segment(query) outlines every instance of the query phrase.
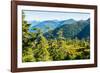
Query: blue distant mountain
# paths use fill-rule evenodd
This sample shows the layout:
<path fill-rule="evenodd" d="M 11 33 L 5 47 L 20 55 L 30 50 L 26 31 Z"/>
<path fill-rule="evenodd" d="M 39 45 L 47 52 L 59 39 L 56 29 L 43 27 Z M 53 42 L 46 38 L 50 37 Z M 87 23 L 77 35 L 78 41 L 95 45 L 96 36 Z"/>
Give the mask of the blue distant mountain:
<path fill-rule="evenodd" d="M 73 19 L 70 19 L 61 21 L 60 22 L 61 25 L 70 24 L 76 23 L 77 22 Z"/>
<path fill-rule="evenodd" d="M 40 22 L 38 21 L 27 21 L 29 25 L 30 24 L 29 30 L 30 29 L 34 26 L 38 25 Z"/>
<path fill-rule="evenodd" d="M 41 29 L 43 33 L 48 31 L 49 30 L 53 30 L 63 25 L 68 24 L 76 23 L 76 21 L 72 19 L 67 19 L 69 20 L 61 20 L 63 21 L 56 20 L 52 20 L 40 21 L 42 22 L 38 21 L 31 21 L 27 23 L 31 24 L 30 28 L 29 26 L 29 31 L 32 32 L 33 32 L 35 31 L 31 29 L 36 28 L 37 28 Z M 49 27 L 49 29 L 46 28 Z"/>

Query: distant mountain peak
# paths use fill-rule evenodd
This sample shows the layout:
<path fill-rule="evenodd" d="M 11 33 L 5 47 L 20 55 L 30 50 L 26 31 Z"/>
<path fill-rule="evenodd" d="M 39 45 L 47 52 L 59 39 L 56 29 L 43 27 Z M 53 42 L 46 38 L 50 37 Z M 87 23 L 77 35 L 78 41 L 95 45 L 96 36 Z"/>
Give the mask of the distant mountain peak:
<path fill-rule="evenodd" d="M 68 20 L 72 21 L 76 21 L 73 19 L 68 19 Z"/>

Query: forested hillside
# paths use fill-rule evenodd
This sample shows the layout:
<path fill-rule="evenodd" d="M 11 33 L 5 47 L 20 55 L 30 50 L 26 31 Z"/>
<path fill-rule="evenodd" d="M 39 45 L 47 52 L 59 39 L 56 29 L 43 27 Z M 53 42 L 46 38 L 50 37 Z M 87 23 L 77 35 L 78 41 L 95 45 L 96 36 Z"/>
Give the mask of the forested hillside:
<path fill-rule="evenodd" d="M 90 33 L 90 22 L 89 21 L 90 19 L 86 20 L 84 20 L 83 22 L 83 20 L 75 22 L 69 25 L 68 23 L 63 23 L 65 24 L 57 28 L 46 33 L 43 35 L 46 36 L 48 38 L 47 36 L 50 36 L 50 32 L 51 32 L 52 35 L 54 37 L 52 38 L 56 38 L 60 35 L 57 33 L 62 32 L 62 36 L 65 38 L 75 38 L 76 37 L 80 39 L 84 38 L 85 39 L 89 37 L 90 36 L 89 31 Z"/>

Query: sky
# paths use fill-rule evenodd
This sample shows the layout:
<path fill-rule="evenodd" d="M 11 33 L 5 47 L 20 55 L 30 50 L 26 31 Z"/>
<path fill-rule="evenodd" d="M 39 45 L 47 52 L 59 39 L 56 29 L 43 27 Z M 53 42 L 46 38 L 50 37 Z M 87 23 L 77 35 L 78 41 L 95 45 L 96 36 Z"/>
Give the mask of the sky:
<path fill-rule="evenodd" d="M 85 13 L 73 12 L 60 12 L 56 11 L 58 12 L 54 11 L 42 11 L 30 10 L 32 11 L 28 10 L 23 10 L 23 11 L 25 15 L 25 20 L 28 21 L 35 21 L 33 20 L 38 21 L 52 20 L 62 20 L 73 19 L 78 21 L 79 20 L 88 20 L 86 19 L 90 18 L 90 14 L 89 13 Z"/>

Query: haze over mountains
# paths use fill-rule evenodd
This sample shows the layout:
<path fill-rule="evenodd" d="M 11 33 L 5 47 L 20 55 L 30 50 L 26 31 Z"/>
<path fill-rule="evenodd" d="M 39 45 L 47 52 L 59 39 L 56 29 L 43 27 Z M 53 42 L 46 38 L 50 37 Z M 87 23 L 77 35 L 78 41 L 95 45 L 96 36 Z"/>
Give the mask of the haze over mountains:
<path fill-rule="evenodd" d="M 58 37 L 58 33 L 61 31 L 62 32 L 62 36 L 65 38 L 75 38 L 76 37 L 80 39 L 85 38 L 91 37 L 90 36 L 90 19 L 85 20 L 81 20 L 77 21 L 73 19 L 69 19 L 65 20 L 60 20 L 62 21 L 57 20 L 53 20 L 39 21 L 30 21 L 27 23 L 31 24 L 29 28 L 29 32 L 34 32 L 36 31 L 32 29 L 34 28 L 38 28 L 42 30 L 41 31 L 45 34 L 43 35 L 48 38 L 48 35 L 49 37 L 51 33 L 53 37 L 53 38 L 57 38 Z"/>

